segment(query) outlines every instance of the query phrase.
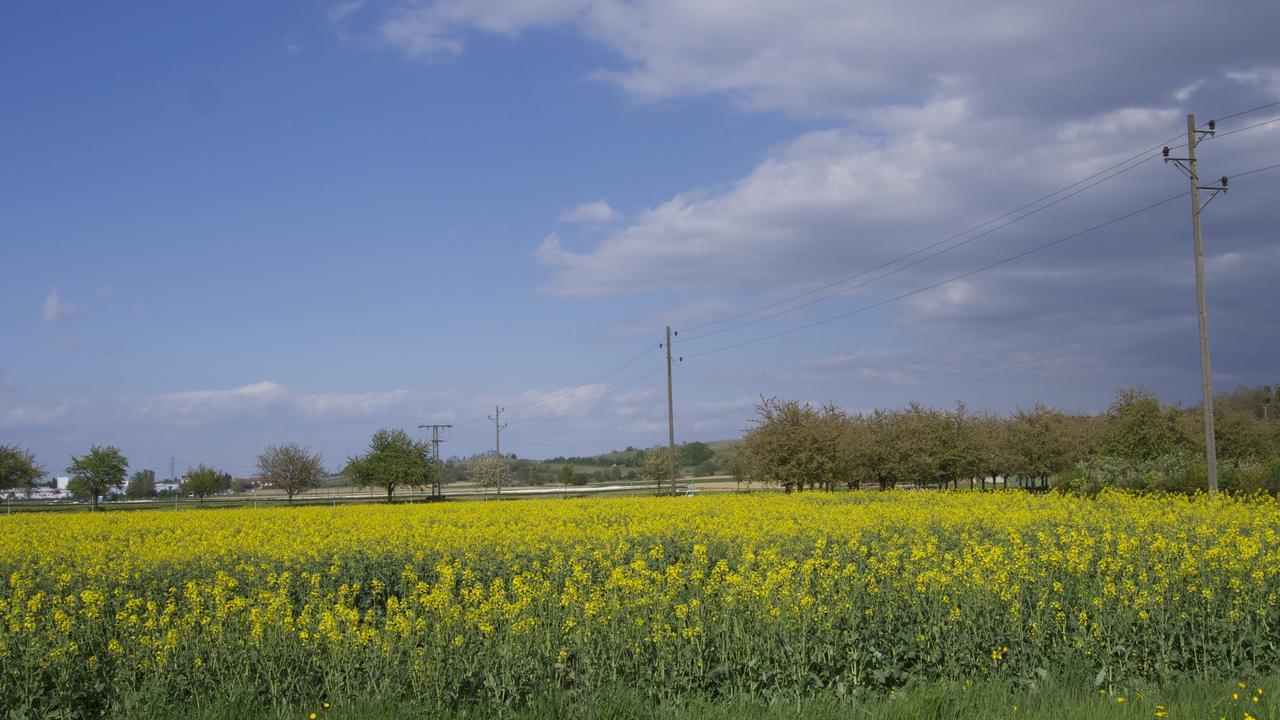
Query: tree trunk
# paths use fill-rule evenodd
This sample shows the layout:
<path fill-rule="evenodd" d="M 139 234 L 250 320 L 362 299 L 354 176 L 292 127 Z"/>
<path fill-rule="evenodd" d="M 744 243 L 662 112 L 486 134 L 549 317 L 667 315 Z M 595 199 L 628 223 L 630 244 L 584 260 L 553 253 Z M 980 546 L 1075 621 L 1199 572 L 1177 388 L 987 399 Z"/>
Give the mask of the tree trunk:
<path fill-rule="evenodd" d="M 388 504 L 391 504 L 393 498 L 394 486 L 389 484 L 387 487 L 387 500 Z"/>

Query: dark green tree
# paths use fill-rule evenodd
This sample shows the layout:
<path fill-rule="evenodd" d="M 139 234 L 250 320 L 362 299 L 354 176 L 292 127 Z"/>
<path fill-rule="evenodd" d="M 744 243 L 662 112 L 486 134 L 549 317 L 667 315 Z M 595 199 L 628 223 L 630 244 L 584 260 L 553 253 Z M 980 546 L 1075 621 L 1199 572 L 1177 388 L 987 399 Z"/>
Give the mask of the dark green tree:
<path fill-rule="evenodd" d="M 363 455 L 349 459 L 344 472 L 356 484 L 362 487 L 379 487 L 385 490 L 388 503 L 392 501 L 396 487 L 410 487 L 421 490 L 431 485 L 438 469 L 431 456 L 430 445 L 425 441 L 416 441 L 403 430 L 384 428 L 374 433 L 371 439 L 368 452 Z"/>
<path fill-rule="evenodd" d="M 46 475 L 44 468 L 37 463 L 34 453 L 27 449 L 23 449 L 16 444 L 0 446 L 0 491 L 22 490 L 26 497 L 30 498 L 38 481 Z"/>
<path fill-rule="evenodd" d="M 72 456 L 70 465 L 67 469 L 83 494 L 91 495 L 95 511 L 97 509 L 100 497 L 105 497 L 110 490 L 123 488 L 127 472 L 128 462 L 119 449 L 111 446 L 101 447 L 94 445 L 88 453 L 81 457 Z"/>
<path fill-rule="evenodd" d="M 227 491 L 231 486 L 232 479 L 230 475 L 200 463 L 194 469 L 189 469 L 180 485 L 179 492 L 197 497 L 202 502 L 208 496 Z"/>
<path fill-rule="evenodd" d="M 131 476 L 125 488 L 125 496 L 130 499 L 141 499 L 154 497 L 156 494 L 156 484 L 154 471 L 149 469 L 145 469 L 136 472 Z"/>
<path fill-rule="evenodd" d="M 682 445 L 678 448 L 677 459 L 680 465 L 687 467 L 696 466 L 709 460 L 715 456 L 715 451 L 705 443 L 694 441 Z"/>

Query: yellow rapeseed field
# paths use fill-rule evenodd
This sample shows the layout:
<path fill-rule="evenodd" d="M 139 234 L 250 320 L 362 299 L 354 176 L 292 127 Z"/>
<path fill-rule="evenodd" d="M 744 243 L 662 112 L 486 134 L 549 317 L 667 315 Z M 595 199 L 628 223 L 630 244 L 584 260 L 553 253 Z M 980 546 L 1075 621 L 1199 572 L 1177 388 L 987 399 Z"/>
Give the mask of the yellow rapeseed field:
<path fill-rule="evenodd" d="M 1280 662 L 1280 507 L 1273 501 L 1105 495 L 1093 500 L 1012 492 L 960 493 L 891 492 L 302 508 L 0 516 L 0 705 L 45 717 L 60 708 L 112 713 L 148 702 L 199 702 L 239 688 L 282 703 L 374 695 L 505 704 L 551 688 L 592 688 L 620 682 L 660 695 L 694 692 L 806 692 L 825 688 L 894 687 L 910 678 L 1033 677 L 1066 664 L 1085 665 L 1105 683 L 1136 678 L 1221 677 L 1244 671 L 1272 672 Z"/>

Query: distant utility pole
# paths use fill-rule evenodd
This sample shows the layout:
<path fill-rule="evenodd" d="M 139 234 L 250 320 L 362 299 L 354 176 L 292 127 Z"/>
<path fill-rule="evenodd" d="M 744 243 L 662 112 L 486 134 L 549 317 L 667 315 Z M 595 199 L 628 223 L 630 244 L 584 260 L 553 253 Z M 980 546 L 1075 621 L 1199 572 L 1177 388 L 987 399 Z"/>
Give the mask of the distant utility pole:
<path fill-rule="evenodd" d="M 432 494 L 435 496 L 442 496 L 442 465 L 440 461 L 439 444 L 441 441 L 439 437 L 439 430 L 452 428 L 452 424 L 429 424 L 427 425 L 419 425 L 418 429 L 430 429 L 432 434 L 431 442 L 433 449 L 433 458 L 435 462 L 437 470 L 435 481 L 433 483 Z"/>
<path fill-rule="evenodd" d="M 666 352 L 667 387 L 669 439 L 670 485 L 670 495 L 675 496 L 676 468 L 676 453 L 674 435 L 674 420 L 672 374 L 672 360 L 671 343 L 672 333 L 671 328 L 667 325 L 665 346 Z"/>
<path fill-rule="evenodd" d="M 1198 317 L 1202 378 L 1202 400 L 1208 491 L 1211 496 L 1217 493 L 1218 481 L 1209 349 L 1202 242 L 1201 213 L 1217 194 L 1227 190 L 1228 179 L 1225 175 L 1220 178 L 1220 186 L 1199 186 L 1196 150 L 1199 142 L 1215 134 L 1215 121 L 1209 120 L 1206 130 L 1197 130 L 1193 113 L 1187 116 L 1187 138 L 1188 156 L 1184 158 L 1170 157 L 1170 147 L 1164 147 L 1162 152 L 1166 163 L 1172 162 L 1190 178 L 1190 189 Z M 1200 190 L 1208 191 L 1210 195 L 1204 203 L 1200 202 Z"/>
<path fill-rule="evenodd" d="M 495 414 L 489 418 L 495 423 L 495 457 L 498 463 L 495 467 L 497 491 L 497 496 L 500 498 L 502 486 L 502 472 L 501 465 L 502 455 L 500 449 L 500 432 L 508 426 L 504 423 L 500 423 L 501 414 L 505 410 L 495 404 Z"/>
<path fill-rule="evenodd" d="M 174 495 L 174 509 L 178 509 L 178 494 L 175 471 L 175 458 L 171 455 L 170 462 L 170 482 Z"/>

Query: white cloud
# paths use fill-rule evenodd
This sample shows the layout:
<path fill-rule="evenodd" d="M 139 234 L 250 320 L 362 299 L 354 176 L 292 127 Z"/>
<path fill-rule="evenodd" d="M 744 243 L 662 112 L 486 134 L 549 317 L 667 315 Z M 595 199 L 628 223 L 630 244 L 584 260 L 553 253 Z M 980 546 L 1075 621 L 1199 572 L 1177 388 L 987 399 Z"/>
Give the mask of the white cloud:
<path fill-rule="evenodd" d="M 1233 69 L 1225 71 L 1224 75 L 1229 80 L 1239 84 L 1257 87 L 1273 98 L 1280 95 L 1280 66 L 1268 65 L 1261 65 L 1245 70 L 1237 70 Z"/>
<path fill-rule="evenodd" d="M 67 417 L 80 404 L 70 401 L 61 401 L 43 405 L 7 405 L 0 402 L 0 427 L 25 427 L 47 425 Z"/>
<path fill-rule="evenodd" d="M 1269 31 L 1280 18 L 1273 2 L 1242 2 L 1210 15 L 1194 5 L 1138 1 L 1121 6 L 1096 0 L 1077 2 L 994 0 L 978 5 L 959 5 L 945 0 L 841 2 L 837 0 L 740 0 L 731 3 L 675 2 L 668 0 L 484 0 L 480 2 L 407 0 L 391 7 L 379 28 L 385 43 L 412 57 L 448 56 L 461 52 L 466 34 L 478 31 L 513 37 L 532 28 L 567 26 L 616 53 L 621 66 L 598 69 L 593 76 L 613 83 L 642 100 L 718 93 L 743 108 L 816 116 L 848 116 L 867 108 L 907 99 L 915 102 L 965 83 L 983 85 L 993 102 L 1020 105 L 1025 97 L 1038 95 L 1041 106 L 1072 101 L 1123 84 L 1134 94 L 1169 97 L 1179 91 L 1156 87 L 1153 78 L 1194 77 L 1207 59 L 1230 64 L 1270 47 Z M 1166 52 L 1191 25 L 1196 27 L 1197 52 L 1182 56 Z"/>
<path fill-rule="evenodd" d="M 517 396 L 517 401 L 508 409 L 510 422 L 520 422 L 534 417 L 555 416 L 583 417 L 590 414 L 595 404 L 593 401 L 602 397 L 609 391 L 605 383 L 591 383 L 548 391 L 536 390 L 525 391 Z"/>
<path fill-rule="evenodd" d="M 353 393 L 329 393 L 302 395 L 292 401 L 304 415 L 312 417 L 365 417 L 386 413 L 407 403 L 414 396 L 409 390 L 401 389 L 387 392 Z"/>
<path fill-rule="evenodd" d="M 329 7 L 325 14 L 329 22 L 334 23 L 340 23 L 361 9 L 367 4 L 366 0 L 348 0 L 343 2 L 339 2 Z"/>
<path fill-rule="evenodd" d="M 579 224 L 592 228 L 597 228 L 606 224 L 618 217 L 617 213 L 604 199 L 599 201 L 584 203 L 563 212 L 559 217 L 560 222 Z"/>
<path fill-rule="evenodd" d="M 610 332 L 619 335 L 660 337 L 665 326 L 676 328 L 690 327 L 698 324 L 732 314 L 735 309 L 733 305 L 720 298 L 709 298 L 692 301 L 651 313 L 637 320 L 612 324 L 609 328 Z M 673 347 L 678 347 L 679 337 L 673 343 Z"/>
<path fill-rule="evenodd" d="M 71 315 L 73 308 L 72 303 L 62 300 L 59 292 L 56 288 L 52 288 L 46 296 L 43 307 L 42 316 L 44 322 L 50 324 L 59 322 L 68 319 Z"/>
<path fill-rule="evenodd" d="M 1205 84 L 1205 80 L 1202 78 L 1188 84 L 1175 91 L 1172 96 L 1177 102 L 1186 102 Z"/>
<path fill-rule="evenodd" d="M 626 432 L 637 435 L 654 435 L 667 429 L 666 423 L 656 420 L 640 418 L 630 423 L 625 429 Z M 647 443 L 646 447 L 657 444 L 656 438 L 654 443 Z"/>
<path fill-rule="evenodd" d="M 1177 110 L 1131 107 L 1049 127 L 1034 119 L 990 120 L 974 116 L 968 98 L 938 98 L 920 107 L 893 106 L 870 114 L 861 127 L 807 133 L 769 154 L 748 175 L 719 191 L 699 190 L 683 193 L 644 213 L 582 252 L 566 249 L 555 234 L 548 236 L 533 255 L 555 273 L 543 290 L 564 296 L 585 297 L 665 290 L 697 291 L 713 287 L 766 287 L 829 280 L 845 268 L 869 268 L 1004 211 L 1010 203 L 1101 170 L 1141 146 L 1157 143 L 1178 124 Z"/>
<path fill-rule="evenodd" d="M 142 415 L 170 421 L 187 423 L 210 421 L 245 414 L 259 413 L 280 402 L 286 398 L 286 389 L 282 385 L 269 381 L 261 382 L 230 389 L 184 391 L 157 395 L 145 400 L 139 409 Z"/>

